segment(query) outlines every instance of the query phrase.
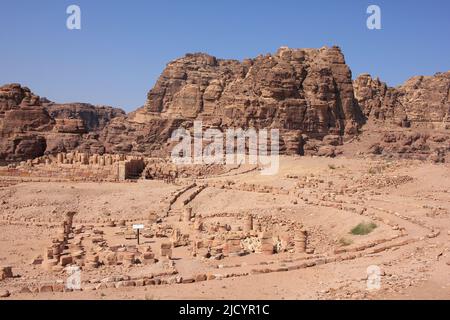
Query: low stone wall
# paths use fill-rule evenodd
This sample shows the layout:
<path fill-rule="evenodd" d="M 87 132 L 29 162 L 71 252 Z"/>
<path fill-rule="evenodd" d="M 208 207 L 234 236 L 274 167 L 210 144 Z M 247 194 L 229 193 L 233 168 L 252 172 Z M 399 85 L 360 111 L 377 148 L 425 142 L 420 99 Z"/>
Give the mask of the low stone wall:
<path fill-rule="evenodd" d="M 46 156 L 23 162 L 17 165 L 9 165 L 5 167 L 0 167 L 0 176 L 27 178 L 44 178 L 61 180 L 80 181 L 122 181 L 133 178 L 139 178 L 145 166 L 145 162 L 143 158 L 121 155 L 90 155 L 74 152 L 76 153 L 60 153 L 54 156 Z"/>
<path fill-rule="evenodd" d="M 0 176 L 18 177 L 25 178 L 45 178 L 61 180 L 67 179 L 73 181 L 111 181 L 118 180 L 118 164 L 110 167 L 96 167 L 89 165 L 84 166 L 82 165 L 63 165 L 59 164 L 54 166 L 40 165 L 29 167 L 4 168 L 0 169 Z"/>

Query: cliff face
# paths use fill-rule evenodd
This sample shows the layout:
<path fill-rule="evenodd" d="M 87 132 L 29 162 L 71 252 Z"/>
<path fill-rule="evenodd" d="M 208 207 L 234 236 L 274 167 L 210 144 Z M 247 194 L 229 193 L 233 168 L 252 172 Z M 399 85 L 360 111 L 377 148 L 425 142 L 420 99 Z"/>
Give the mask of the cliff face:
<path fill-rule="evenodd" d="M 284 147 L 287 153 L 299 153 L 308 139 L 321 140 L 328 135 L 341 136 L 355 134 L 364 120 L 354 98 L 351 73 L 338 47 L 317 49 L 294 49 L 282 48 L 274 55 L 261 56 L 241 62 L 233 60 L 220 60 L 205 54 L 190 54 L 185 57 L 169 63 L 154 87 L 149 93 L 145 108 L 141 112 L 167 119 L 183 119 L 187 120 L 202 119 L 205 127 L 214 126 L 222 128 L 235 127 L 276 128 L 280 129 L 282 139 L 294 141 L 293 145 Z"/>
<path fill-rule="evenodd" d="M 97 107 L 87 104 L 54 104 L 33 94 L 29 89 L 18 84 L 11 84 L 0 87 L 0 160 L 16 161 L 39 157 L 46 153 L 52 153 L 69 151 L 79 148 L 91 148 L 96 146 L 105 152 L 103 147 L 96 138 L 96 132 L 100 132 L 113 118 L 126 115 L 122 110 L 106 107 Z"/>
<path fill-rule="evenodd" d="M 106 106 L 94 106 L 89 104 L 83 103 L 57 104 L 58 103 L 46 103 L 43 105 L 53 119 L 73 119 L 79 121 L 84 131 L 89 132 L 102 130 L 108 125 L 113 118 L 125 116 L 125 112 L 119 109 Z"/>
<path fill-rule="evenodd" d="M 419 76 L 411 78 L 401 86 L 394 88 L 389 87 L 378 79 L 374 80 L 368 75 L 362 75 L 354 81 L 355 95 L 363 112 L 370 122 L 363 130 L 378 134 L 377 139 L 369 146 L 368 153 L 393 157 L 414 158 L 423 160 L 429 159 L 435 162 L 449 161 L 450 148 L 450 71 L 430 76 Z"/>
<path fill-rule="evenodd" d="M 374 80 L 367 74 L 359 76 L 354 82 L 355 95 L 363 112 L 368 118 L 388 123 L 397 124 L 405 127 L 430 128 L 443 129 L 450 128 L 450 71 L 443 73 L 439 73 L 433 76 L 417 76 L 410 79 L 400 87 L 394 88 L 389 87 L 378 79 Z"/>
<path fill-rule="evenodd" d="M 159 113 L 168 117 L 196 118 L 201 117 L 221 118 L 222 125 L 248 126 L 253 125 L 265 127 L 273 125 L 289 130 L 293 129 L 319 134 L 327 134 L 331 129 L 338 133 L 344 133 L 345 122 L 357 119 L 350 71 L 339 48 L 305 49 L 292 49 L 282 48 L 274 55 L 263 56 L 241 62 L 230 60 L 220 60 L 204 54 L 192 54 L 171 63 L 166 68 L 153 89 L 149 92 L 146 106 L 149 111 Z"/>
<path fill-rule="evenodd" d="M 168 143 L 172 131 L 180 127 L 191 128 L 194 120 L 202 120 L 204 128 L 218 128 L 224 130 L 230 127 L 280 129 L 281 151 L 287 154 L 309 154 L 335 156 L 344 142 L 359 133 L 359 129 L 372 130 L 371 123 L 376 123 L 375 130 L 388 132 L 407 128 L 450 129 L 450 72 L 437 74 L 432 77 L 414 77 L 400 87 L 390 88 L 384 83 L 365 74 L 352 81 L 351 72 L 340 49 L 334 47 L 317 49 L 296 49 L 282 48 L 276 53 L 242 61 L 218 59 L 206 54 L 189 54 L 168 64 L 155 85 L 149 92 L 144 106 L 127 115 L 122 110 L 109 107 L 95 107 L 89 104 L 58 104 L 38 97 L 28 89 L 15 84 L 0 87 L 0 160 L 15 161 L 37 157 L 47 153 L 65 152 L 76 150 L 93 153 L 137 153 L 147 155 L 167 155 L 170 147 Z M 381 145 L 371 148 L 377 152 L 398 149 Z M 396 140 L 387 137 L 381 141 Z M 403 141 L 399 133 L 397 141 Z M 419 149 L 424 152 L 427 146 Z"/>

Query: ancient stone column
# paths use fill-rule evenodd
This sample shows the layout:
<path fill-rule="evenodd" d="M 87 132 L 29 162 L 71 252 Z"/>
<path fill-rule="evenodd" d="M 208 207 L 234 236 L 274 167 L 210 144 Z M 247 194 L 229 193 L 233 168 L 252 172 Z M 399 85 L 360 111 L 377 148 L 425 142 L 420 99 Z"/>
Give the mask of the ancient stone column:
<path fill-rule="evenodd" d="M 151 225 L 155 224 L 157 221 L 157 213 L 153 211 L 151 211 L 148 216 L 148 224 Z"/>
<path fill-rule="evenodd" d="M 107 155 L 105 159 L 105 162 L 106 166 L 111 166 L 113 162 L 112 159 L 111 155 Z"/>
<path fill-rule="evenodd" d="M 184 211 L 183 217 L 183 221 L 188 222 L 190 222 L 192 215 L 192 208 L 190 207 L 186 207 Z"/>
<path fill-rule="evenodd" d="M 273 237 L 271 233 L 267 232 L 263 232 L 260 234 L 261 246 L 261 253 L 267 255 L 272 255 L 274 252 L 274 248 Z"/>
<path fill-rule="evenodd" d="M 201 215 L 198 215 L 195 220 L 194 226 L 194 230 L 199 231 L 203 231 L 203 219 Z"/>
<path fill-rule="evenodd" d="M 160 249 L 160 253 L 161 257 L 165 257 L 170 259 L 172 255 L 172 244 L 170 243 L 162 243 Z"/>
<path fill-rule="evenodd" d="M 80 162 L 82 165 L 86 165 L 89 164 L 89 160 L 88 156 L 84 153 L 81 153 L 80 156 Z"/>
<path fill-rule="evenodd" d="M 61 225 L 61 227 L 59 231 L 58 229 L 57 236 L 56 240 L 59 242 L 64 242 L 66 240 L 66 236 L 67 232 L 66 233 L 67 227 L 66 222 L 63 222 Z"/>
<path fill-rule="evenodd" d="M 54 243 L 52 247 L 52 255 L 53 259 L 55 259 L 58 263 L 62 250 L 60 243 Z"/>
<path fill-rule="evenodd" d="M 70 211 L 66 213 L 65 224 L 66 222 L 66 230 L 65 230 L 67 235 L 68 235 L 72 232 L 73 222 L 73 218 L 76 213 L 77 212 Z"/>
<path fill-rule="evenodd" d="M 174 247 L 180 246 L 179 245 L 179 241 L 180 243 L 181 237 L 182 235 L 180 230 L 179 229 L 175 229 L 173 232 L 171 239 L 172 242 Z"/>
<path fill-rule="evenodd" d="M 301 230 L 298 236 L 294 239 L 295 243 L 295 249 L 297 253 L 302 253 L 306 252 L 307 233 L 305 230 Z"/>
<path fill-rule="evenodd" d="M 99 264 L 99 258 L 98 254 L 97 254 L 93 252 L 89 252 L 86 256 L 85 267 L 89 269 L 90 268 L 97 268 Z"/>
<path fill-rule="evenodd" d="M 43 258 L 44 260 L 53 259 L 53 247 L 48 247 L 44 249 L 43 254 Z"/>
<path fill-rule="evenodd" d="M 122 261 L 123 265 L 128 266 L 130 266 L 134 264 L 135 260 L 135 253 L 131 252 L 124 252 L 123 255 Z"/>
<path fill-rule="evenodd" d="M 244 230 L 245 232 L 249 232 L 253 230 L 253 217 L 250 213 L 245 219 L 244 224 Z"/>

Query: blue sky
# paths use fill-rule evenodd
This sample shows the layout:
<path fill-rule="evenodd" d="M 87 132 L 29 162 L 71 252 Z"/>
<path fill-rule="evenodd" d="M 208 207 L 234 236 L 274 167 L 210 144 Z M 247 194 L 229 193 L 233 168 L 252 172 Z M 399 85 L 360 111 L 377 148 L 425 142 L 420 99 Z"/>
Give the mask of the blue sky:
<path fill-rule="evenodd" d="M 274 52 L 281 46 L 296 48 L 306 48 L 340 45 L 355 78 L 359 73 L 370 73 L 395 87 L 412 76 L 450 70 L 450 0 L 419 1 L 415 0 L 378 1 L 350 0 L 326 0 L 304 1 L 299 0 L 257 1 L 209 1 L 93 0 L 16 0 L 12 1 L 0 0 L 0 84 L 18 82 L 28 86 L 37 94 L 58 102 L 86 102 L 119 106 L 130 112 L 143 104 L 147 94 L 168 62 L 189 52 L 206 52 L 221 58 L 241 59 Z M 66 8 L 72 4 L 80 5 L 82 13 L 82 30 L 72 32 L 66 28 Z M 366 26 L 367 8 L 371 4 L 380 5 L 382 14 L 382 30 L 368 30 Z"/>

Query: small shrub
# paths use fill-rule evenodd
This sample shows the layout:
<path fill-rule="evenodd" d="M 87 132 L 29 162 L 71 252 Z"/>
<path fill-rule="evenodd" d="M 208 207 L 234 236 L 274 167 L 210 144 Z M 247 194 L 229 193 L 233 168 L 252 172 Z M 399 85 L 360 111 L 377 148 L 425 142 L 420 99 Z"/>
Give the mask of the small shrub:
<path fill-rule="evenodd" d="M 348 246 L 352 244 L 354 242 L 350 239 L 348 239 L 343 237 L 339 239 L 339 245 L 342 246 Z"/>
<path fill-rule="evenodd" d="M 334 164 L 330 164 L 328 165 L 329 169 L 334 170 L 336 169 L 336 166 Z"/>
<path fill-rule="evenodd" d="M 375 223 L 371 222 L 369 223 L 363 222 L 359 224 L 351 230 L 351 234 L 356 235 L 366 235 L 373 231 L 377 226 Z"/>
<path fill-rule="evenodd" d="M 379 173 L 379 168 L 377 168 L 371 167 L 368 171 L 369 174 L 374 175 L 378 173 Z"/>

